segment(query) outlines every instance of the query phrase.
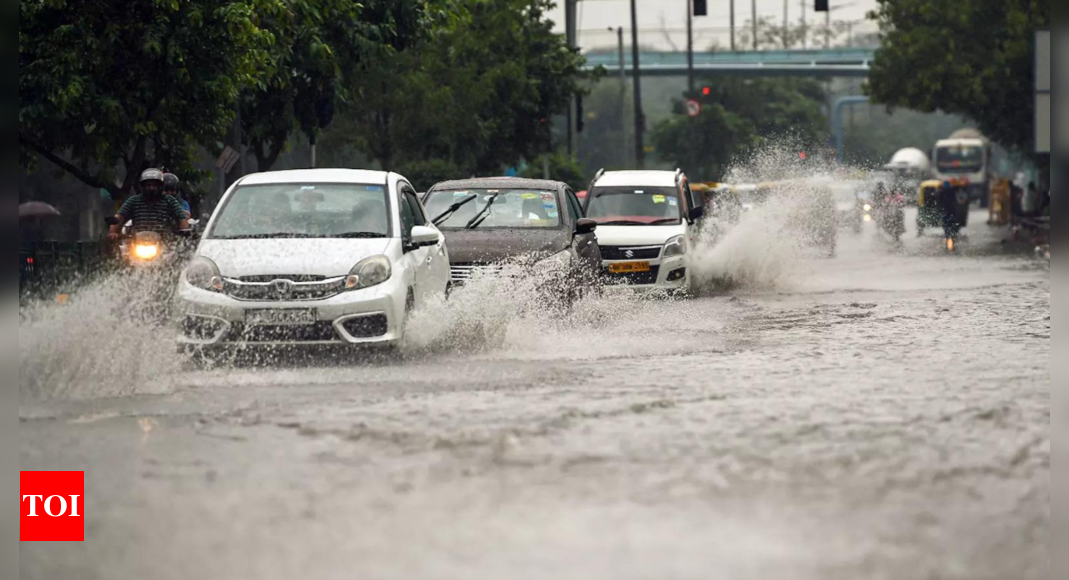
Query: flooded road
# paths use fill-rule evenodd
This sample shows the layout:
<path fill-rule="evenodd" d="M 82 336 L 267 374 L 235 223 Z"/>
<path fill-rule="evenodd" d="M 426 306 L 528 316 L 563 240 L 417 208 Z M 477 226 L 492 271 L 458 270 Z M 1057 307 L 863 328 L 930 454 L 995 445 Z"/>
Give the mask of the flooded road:
<path fill-rule="evenodd" d="M 976 225 L 962 255 L 946 256 L 938 239 L 909 236 L 899 248 L 870 232 L 842 235 L 838 257 L 733 255 L 739 268 L 761 273 L 749 285 L 695 300 L 650 300 L 614 295 L 584 303 L 565 321 L 522 296 L 471 295 L 421 316 L 403 361 L 199 371 L 166 359 L 137 336 L 126 352 L 111 352 L 106 342 L 84 350 L 61 338 L 58 322 L 20 328 L 22 363 L 19 440 L 20 470 L 86 470 L 86 543 L 21 545 L 22 579 L 335 579 L 608 578 L 621 579 L 1037 579 L 1049 577 L 1050 483 L 1050 266 L 999 251 L 1000 232 Z M 107 361 L 147 353 L 147 363 L 117 371 Z M 701 259 L 724 262 L 714 251 Z"/>

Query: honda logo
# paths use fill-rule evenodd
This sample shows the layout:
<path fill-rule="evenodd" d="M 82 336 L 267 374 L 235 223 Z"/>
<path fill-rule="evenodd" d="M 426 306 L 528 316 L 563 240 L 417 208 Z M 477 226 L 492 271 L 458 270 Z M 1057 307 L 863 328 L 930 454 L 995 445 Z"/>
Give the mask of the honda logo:
<path fill-rule="evenodd" d="M 277 280 L 272 283 L 272 285 L 275 292 L 279 297 L 287 297 L 291 295 L 293 291 L 294 283 L 288 280 Z"/>

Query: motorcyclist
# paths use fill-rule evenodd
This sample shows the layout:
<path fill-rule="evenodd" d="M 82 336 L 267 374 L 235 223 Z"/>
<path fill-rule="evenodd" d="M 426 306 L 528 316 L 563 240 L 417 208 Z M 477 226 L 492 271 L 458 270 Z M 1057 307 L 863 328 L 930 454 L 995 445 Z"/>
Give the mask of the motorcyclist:
<path fill-rule="evenodd" d="M 174 198 L 179 201 L 183 208 L 190 217 L 191 215 L 191 208 L 189 202 L 183 199 L 180 190 L 180 180 L 177 175 L 170 173 L 163 174 L 164 192 L 165 194 Z"/>
<path fill-rule="evenodd" d="M 953 184 L 949 181 L 944 181 L 939 201 L 939 206 L 942 218 L 945 237 L 948 239 L 957 239 L 963 226 L 958 218 L 957 201 L 957 196 Z"/>
<path fill-rule="evenodd" d="M 164 173 L 157 169 L 148 169 L 142 173 L 140 181 L 141 194 L 133 196 L 126 201 L 115 216 L 117 223 L 111 226 L 107 238 L 112 241 L 119 239 L 123 225 L 128 221 L 132 222 L 133 233 L 154 232 L 164 235 L 189 229 L 189 215 L 175 198 L 164 194 Z"/>

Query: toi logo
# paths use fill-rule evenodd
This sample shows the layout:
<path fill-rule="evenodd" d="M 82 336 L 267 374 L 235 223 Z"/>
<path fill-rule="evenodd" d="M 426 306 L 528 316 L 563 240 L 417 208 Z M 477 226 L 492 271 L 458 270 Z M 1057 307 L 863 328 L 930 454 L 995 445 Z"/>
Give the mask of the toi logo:
<path fill-rule="evenodd" d="M 21 501 L 20 524 L 20 542 L 84 542 L 84 472 L 20 472 L 20 495 Z"/>

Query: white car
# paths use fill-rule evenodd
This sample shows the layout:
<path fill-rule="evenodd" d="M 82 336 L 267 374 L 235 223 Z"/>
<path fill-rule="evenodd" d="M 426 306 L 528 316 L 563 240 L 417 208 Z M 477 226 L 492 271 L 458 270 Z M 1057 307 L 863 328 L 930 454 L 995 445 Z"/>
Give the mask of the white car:
<path fill-rule="evenodd" d="M 686 177 L 681 171 L 634 171 L 606 172 L 602 170 L 593 180 L 585 200 L 586 216 L 598 223 L 597 236 L 603 260 L 604 274 L 609 285 L 621 285 L 639 289 L 690 290 L 690 276 L 687 270 L 686 257 L 688 250 L 695 247 L 704 213 L 702 195 L 692 192 Z"/>
<path fill-rule="evenodd" d="M 444 296 L 450 275 L 449 257 L 444 237 L 430 222 L 413 186 L 403 177 L 394 173 L 333 169 L 260 173 L 244 177 L 227 191 L 207 226 L 194 258 L 183 273 L 178 292 L 181 323 L 178 340 L 182 351 L 212 350 L 219 347 L 361 345 L 394 345 L 402 339 L 407 314 L 431 298 Z"/>

